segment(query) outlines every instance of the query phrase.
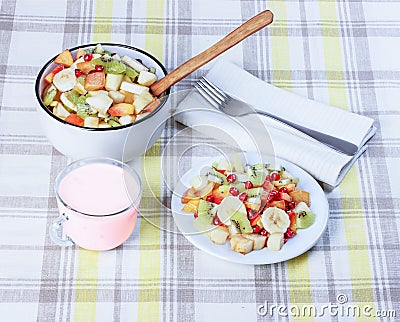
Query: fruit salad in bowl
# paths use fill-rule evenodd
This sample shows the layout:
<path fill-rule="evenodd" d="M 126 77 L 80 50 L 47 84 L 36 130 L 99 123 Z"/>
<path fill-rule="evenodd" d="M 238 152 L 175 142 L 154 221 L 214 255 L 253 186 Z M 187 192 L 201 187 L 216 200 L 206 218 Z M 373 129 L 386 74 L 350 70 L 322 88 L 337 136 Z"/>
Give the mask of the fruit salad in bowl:
<path fill-rule="evenodd" d="M 135 59 L 127 55 L 121 56 L 104 49 L 100 43 L 94 47 L 83 49 L 79 47 L 74 58 L 68 48 L 59 54 L 54 61 L 57 65 L 43 78 L 49 84 L 44 89 L 42 95 L 43 104 L 57 117 L 73 125 L 92 128 L 107 128 L 116 127 L 133 123 L 147 116 L 160 105 L 160 100 L 152 95 L 148 89 L 157 79 L 156 68 L 145 66 L 140 59 Z"/>
<path fill-rule="evenodd" d="M 190 182 L 191 187 L 185 191 L 181 199 L 183 206 L 182 211 L 194 213 L 193 225 L 196 230 L 207 235 L 213 244 L 224 245 L 228 240 L 233 251 L 245 254 L 267 247 L 270 251 L 280 251 L 288 239 L 295 238 L 298 229 L 305 229 L 311 226 L 315 220 L 315 215 L 310 208 L 310 196 L 309 192 L 302 190 L 298 178 L 294 178 L 284 167 L 272 167 L 266 164 L 243 165 L 240 159 L 230 161 L 223 159 L 201 170 L 200 174 L 192 178 Z"/>
<path fill-rule="evenodd" d="M 141 49 L 121 44 L 104 43 L 83 45 L 64 50 L 46 63 L 37 76 L 35 90 L 38 103 L 38 114 L 45 134 L 54 147 L 62 153 L 75 159 L 93 157 L 107 157 L 127 161 L 144 153 L 158 139 L 169 116 L 169 109 L 167 105 L 169 90 L 157 97 L 153 96 L 148 86 L 167 75 L 165 67 L 152 55 Z"/>

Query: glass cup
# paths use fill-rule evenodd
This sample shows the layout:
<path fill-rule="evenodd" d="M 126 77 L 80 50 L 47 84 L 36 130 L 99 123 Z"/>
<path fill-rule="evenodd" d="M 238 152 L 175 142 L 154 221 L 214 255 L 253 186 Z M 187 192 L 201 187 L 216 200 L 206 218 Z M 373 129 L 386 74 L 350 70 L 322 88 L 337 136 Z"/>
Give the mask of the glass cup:
<path fill-rule="evenodd" d="M 133 232 L 136 224 L 142 189 L 141 180 L 136 171 L 120 161 L 108 158 L 90 158 L 76 161 L 67 166 L 57 177 L 54 185 L 59 212 L 59 216 L 50 227 L 49 233 L 52 241 L 56 244 L 62 246 L 70 246 L 76 244 L 83 248 L 91 250 L 107 250 L 115 248 L 125 242 Z"/>

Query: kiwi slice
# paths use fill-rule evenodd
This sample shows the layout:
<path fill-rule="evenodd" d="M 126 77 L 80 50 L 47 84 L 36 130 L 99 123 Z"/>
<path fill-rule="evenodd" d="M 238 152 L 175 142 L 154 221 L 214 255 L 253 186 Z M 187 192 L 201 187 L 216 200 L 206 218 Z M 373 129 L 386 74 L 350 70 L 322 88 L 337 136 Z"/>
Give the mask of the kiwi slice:
<path fill-rule="evenodd" d="M 310 227 L 314 222 L 315 220 L 315 214 L 310 211 L 302 211 L 298 213 L 297 212 L 296 221 L 296 228 L 302 229 Z"/>
<path fill-rule="evenodd" d="M 245 191 L 246 190 L 245 185 L 243 182 L 236 182 L 232 184 L 231 183 L 231 187 L 235 187 L 239 192 L 240 193 Z"/>
<path fill-rule="evenodd" d="M 248 234 L 253 233 L 253 230 L 248 219 L 246 214 L 239 212 L 237 212 L 233 214 L 230 219 L 233 225 L 243 234 Z"/>
<path fill-rule="evenodd" d="M 286 179 L 281 179 L 276 181 L 272 181 L 272 184 L 275 186 L 280 187 L 278 186 L 282 186 L 292 183 L 296 183 L 300 180 L 297 178 L 288 178 Z"/>
<path fill-rule="evenodd" d="M 124 73 L 125 75 L 133 79 L 135 79 L 139 74 L 132 68 L 128 66 L 126 66 L 126 69 Z"/>
<path fill-rule="evenodd" d="M 198 207 L 198 214 L 199 216 L 203 214 L 209 214 L 209 212 L 213 207 L 212 203 L 210 202 L 208 202 L 202 199 L 201 198 Z"/>
<path fill-rule="evenodd" d="M 261 195 L 263 191 L 263 188 L 261 187 L 257 188 L 251 188 L 246 191 L 246 192 L 249 198 L 250 197 L 257 197 Z"/>
<path fill-rule="evenodd" d="M 218 187 L 219 192 L 222 194 L 227 194 L 229 192 L 230 186 L 228 185 L 222 185 Z"/>
<path fill-rule="evenodd" d="M 119 74 L 125 73 L 127 69 L 127 66 L 123 63 L 115 60 L 110 57 L 108 60 L 106 57 L 105 59 L 103 55 L 101 58 L 97 58 L 92 60 L 91 62 L 92 66 L 100 65 L 103 66 L 106 73 Z"/>
<path fill-rule="evenodd" d="M 256 171 L 259 170 L 267 169 L 268 168 L 268 164 L 254 164 L 251 168 Z"/>
<path fill-rule="evenodd" d="M 122 125 L 120 123 L 113 120 L 109 120 L 107 123 L 112 127 L 117 127 Z"/>
<path fill-rule="evenodd" d="M 200 216 L 200 215 L 193 221 L 193 225 L 196 230 L 200 232 L 207 232 L 216 227 L 211 223 L 212 221 L 212 217 L 208 217 L 207 215 Z"/>
<path fill-rule="evenodd" d="M 55 86 L 53 85 L 51 85 L 45 92 L 43 96 L 43 104 L 46 106 L 50 105 L 50 104 L 53 100 L 55 97 L 57 93 L 57 90 Z"/>
<path fill-rule="evenodd" d="M 83 119 L 89 116 L 93 115 L 97 113 L 97 111 L 89 105 L 87 104 L 77 104 L 77 115 Z"/>
<path fill-rule="evenodd" d="M 252 186 L 259 186 L 263 185 L 264 182 L 266 177 L 266 173 L 262 171 L 257 171 L 251 170 L 251 172 L 248 172 L 249 177 L 249 181 L 254 185 Z"/>
<path fill-rule="evenodd" d="M 214 168 L 211 169 L 209 174 L 210 174 L 222 180 L 222 184 L 228 184 L 228 183 L 227 179 L 225 175 L 219 172 Z"/>

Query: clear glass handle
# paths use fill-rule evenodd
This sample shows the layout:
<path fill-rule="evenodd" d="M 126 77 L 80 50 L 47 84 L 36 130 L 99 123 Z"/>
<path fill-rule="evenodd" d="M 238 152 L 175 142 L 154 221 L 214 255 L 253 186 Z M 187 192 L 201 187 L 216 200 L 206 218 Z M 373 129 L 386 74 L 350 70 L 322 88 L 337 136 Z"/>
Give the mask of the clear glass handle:
<path fill-rule="evenodd" d="M 57 245 L 67 247 L 65 246 L 70 246 L 74 245 L 74 243 L 71 238 L 63 234 L 63 226 L 62 228 L 63 223 L 70 219 L 66 216 L 63 212 L 63 214 L 57 217 L 50 227 L 49 230 L 50 239 Z"/>

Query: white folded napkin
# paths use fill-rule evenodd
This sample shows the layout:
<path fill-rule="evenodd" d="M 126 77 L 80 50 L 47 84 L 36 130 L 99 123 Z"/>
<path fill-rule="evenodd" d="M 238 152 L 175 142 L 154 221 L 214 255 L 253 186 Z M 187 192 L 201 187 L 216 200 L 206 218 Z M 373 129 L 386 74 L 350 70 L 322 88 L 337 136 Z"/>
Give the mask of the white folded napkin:
<path fill-rule="evenodd" d="M 352 165 L 366 149 L 365 143 L 374 135 L 376 129 L 373 125 L 373 119 L 349 112 L 308 99 L 273 86 L 257 78 L 235 65 L 222 59 L 218 59 L 206 76 L 212 82 L 227 93 L 252 105 L 256 108 L 296 123 L 356 144 L 359 148 L 358 152 L 352 157 L 337 152 L 296 132 L 292 131 L 278 122 L 262 116 L 249 116 L 233 118 L 216 110 L 195 90 L 191 91 L 179 105 L 175 113 L 175 120 L 211 136 L 210 128 L 222 129 L 232 137 L 240 148 L 248 152 L 253 152 L 259 148 L 253 144 L 249 144 L 250 137 L 243 125 L 251 129 L 251 136 L 263 136 L 267 141 L 266 132 L 270 136 L 276 156 L 298 165 L 308 172 L 318 180 L 334 187 L 339 184 Z M 267 130 L 258 125 L 252 126 L 254 117 L 258 118 Z"/>

